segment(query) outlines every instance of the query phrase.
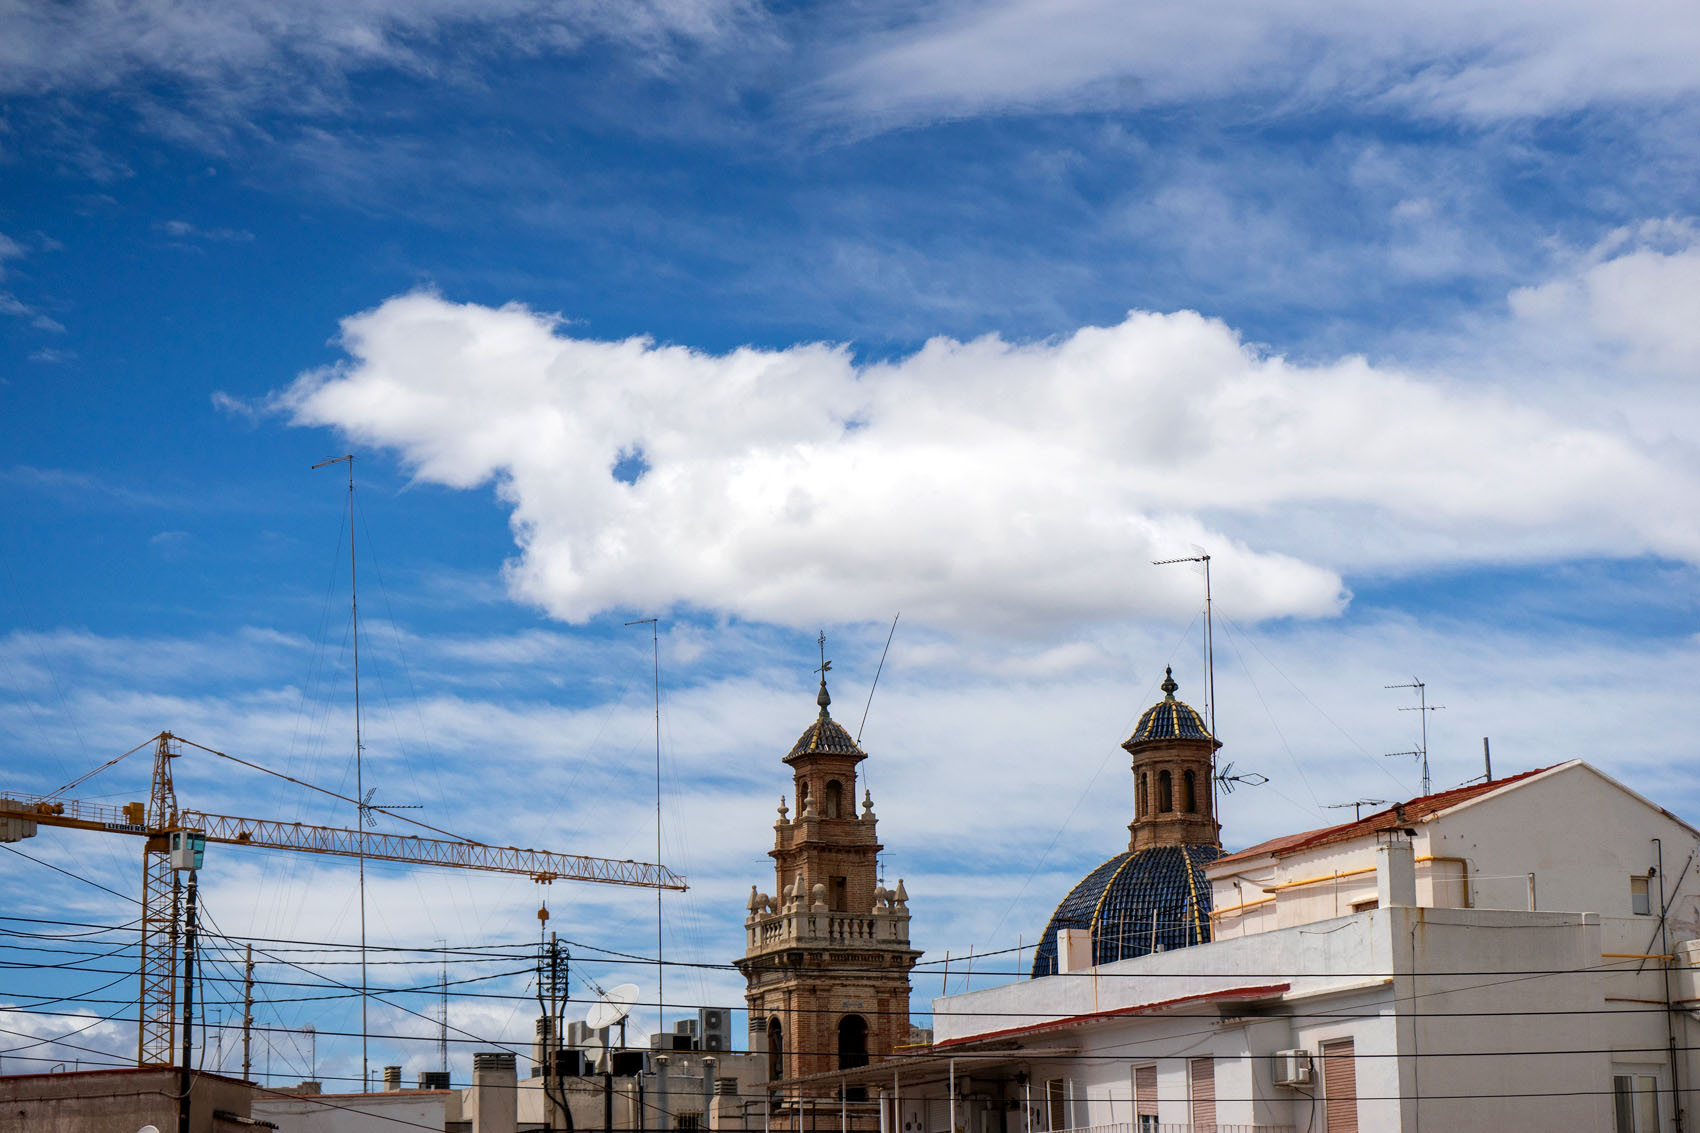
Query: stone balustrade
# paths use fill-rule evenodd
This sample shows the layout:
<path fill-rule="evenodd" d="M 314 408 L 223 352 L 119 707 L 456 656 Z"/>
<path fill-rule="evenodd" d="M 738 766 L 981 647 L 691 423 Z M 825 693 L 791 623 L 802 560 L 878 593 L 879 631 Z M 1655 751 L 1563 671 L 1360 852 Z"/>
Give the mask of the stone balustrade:
<path fill-rule="evenodd" d="M 888 907 L 868 914 L 853 914 L 825 911 L 819 908 L 789 909 L 776 913 L 758 912 L 746 919 L 747 953 L 820 945 L 909 948 L 909 915 L 907 910 Z"/>

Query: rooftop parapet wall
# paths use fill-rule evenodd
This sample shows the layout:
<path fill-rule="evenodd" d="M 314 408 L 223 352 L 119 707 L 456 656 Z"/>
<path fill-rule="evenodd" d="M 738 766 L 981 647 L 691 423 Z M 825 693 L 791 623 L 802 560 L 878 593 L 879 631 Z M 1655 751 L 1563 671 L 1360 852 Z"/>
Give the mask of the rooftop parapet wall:
<path fill-rule="evenodd" d="M 1395 908 L 1374 910 L 1308 925 L 1212 942 L 1090 968 L 1082 972 L 1025 981 L 933 1000 L 935 1043 L 985 1036 L 1070 1018 L 1189 999 L 1235 989 L 1287 984 L 1279 999 L 1283 1002 L 1380 986 L 1410 970 L 1409 952 L 1412 924 L 1463 929 L 1479 946 L 1507 940 L 1507 948 L 1459 960 L 1459 968 L 1514 970 L 1524 963 L 1511 948 L 1533 928 L 1566 940 L 1576 967 L 1599 965 L 1601 946 L 1599 918 L 1579 914 L 1450 909 Z"/>

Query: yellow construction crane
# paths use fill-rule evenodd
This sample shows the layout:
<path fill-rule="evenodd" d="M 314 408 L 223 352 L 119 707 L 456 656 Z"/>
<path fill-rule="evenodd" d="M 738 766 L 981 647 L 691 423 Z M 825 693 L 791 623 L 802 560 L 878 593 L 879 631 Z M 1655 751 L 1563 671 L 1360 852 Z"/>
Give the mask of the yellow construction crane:
<path fill-rule="evenodd" d="M 490 845 L 455 837 L 433 838 L 214 814 L 178 807 L 170 762 L 183 754 L 183 744 L 274 775 L 279 773 L 163 732 L 132 751 L 154 744 L 154 760 L 149 801 L 115 805 L 64 799 L 61 794 L 115 763 L 116 759 L 49 797 L 0 791 L 0 843 L 35 836 L 37 824 L 144 837 L 137 1065 L 172 1064 L 175 1060 L 177 880 L 168 849 L 173 832 L 198 833 L 210 842 L 524 875 L 543 883 L 566 880 L 683 891 L 685 880 L 659 864 Z M 303 783 L 307 787 L 360 806 L 362 814 L 374 810 L 435 831 L 407 817 Z"/>

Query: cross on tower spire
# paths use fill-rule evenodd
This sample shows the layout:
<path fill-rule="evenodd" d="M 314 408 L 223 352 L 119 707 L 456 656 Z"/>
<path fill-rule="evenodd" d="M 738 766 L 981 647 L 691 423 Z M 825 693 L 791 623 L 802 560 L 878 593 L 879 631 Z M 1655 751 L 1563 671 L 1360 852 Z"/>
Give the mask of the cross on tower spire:
<path fill-rule="evenodd" d="M 824 653 L 825 636 L 823 629 L 816 641 L 820 648 L 821 664 L 817 671 L 821 677 L 820 689 L 817 698 L 817 702 L 820 707 L 820 719 L 829 719 L 828 705 L 832 702 L 827 689 L 826 674 L 831 670 L 831 662 L 825 658 Z"/>

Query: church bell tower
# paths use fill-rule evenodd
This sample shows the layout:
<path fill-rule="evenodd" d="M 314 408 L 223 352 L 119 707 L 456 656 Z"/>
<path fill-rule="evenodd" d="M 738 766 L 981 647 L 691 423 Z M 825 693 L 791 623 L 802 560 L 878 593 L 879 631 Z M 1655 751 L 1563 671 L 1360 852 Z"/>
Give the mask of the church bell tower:
<path fill-rule="evenodd" d="M 857 1067 L 908 1042 L 909 973 L 920 953 L 910 948 L 907 895 L 901 878 L 893 890 L 880 885 L 877 862 L 880 850 L 871 796 L 865 789 L 857 813 L 857 766 L 867 757 L 845 729 L 830 717 L 824 641 L 817 715 L 784 758 L 794 777 L 790 803 L 782 796 L 774 829 L 775 889 L 770 895 L 753 886 L 748 904 L 746 952 L 737 963 L 745 977 L 751 1050 L 767 1053 L 769 1080 Z"/>

